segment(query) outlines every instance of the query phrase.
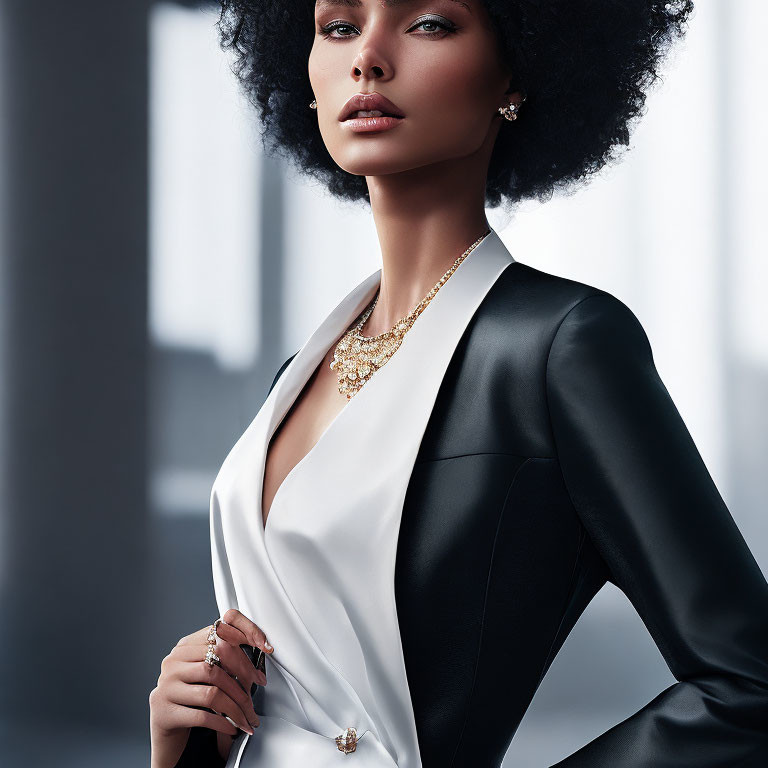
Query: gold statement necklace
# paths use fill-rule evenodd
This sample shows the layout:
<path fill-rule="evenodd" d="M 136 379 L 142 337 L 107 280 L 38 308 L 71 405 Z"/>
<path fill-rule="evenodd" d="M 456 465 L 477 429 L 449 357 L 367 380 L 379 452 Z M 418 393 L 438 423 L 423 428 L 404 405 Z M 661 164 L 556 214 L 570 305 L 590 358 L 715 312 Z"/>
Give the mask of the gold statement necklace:
<path fill-rule="evenodd" d="M 438 291 L 463 261 L 492 230 L 488 230 L 463 253 L 462 253 L 429 292 L 409 314 L 401 319 L 389 330 L 375 336 L 367 337 L 362 335 L 361 330 L 374 308 L 379 298 L 380 288 L 373 300 L 362 314 L 360 319 L 340 340 L 336 346 L 330 368 L 337 372 L 339 393 L 351 399 L 373 375 L 380 368 L 390 359 L 400 346 L 405 335 Z"/>

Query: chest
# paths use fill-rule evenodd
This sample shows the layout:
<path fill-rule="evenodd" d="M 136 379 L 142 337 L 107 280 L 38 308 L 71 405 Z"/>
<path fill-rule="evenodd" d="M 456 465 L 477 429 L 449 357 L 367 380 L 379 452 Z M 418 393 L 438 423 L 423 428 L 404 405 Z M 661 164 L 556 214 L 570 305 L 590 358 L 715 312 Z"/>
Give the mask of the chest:
<path fill-rule="evenodd" d="M 270 511 L 278 491 L 287 478 L 316 446 L 325 432 L 348 403 L 347 397 L 339 393 L 336 374 L 329 368 L 333 355 L 333 345 L 318 366 L 276 429 L 267 447 L 262 494 L 262 517 L 265 530 Z"/>

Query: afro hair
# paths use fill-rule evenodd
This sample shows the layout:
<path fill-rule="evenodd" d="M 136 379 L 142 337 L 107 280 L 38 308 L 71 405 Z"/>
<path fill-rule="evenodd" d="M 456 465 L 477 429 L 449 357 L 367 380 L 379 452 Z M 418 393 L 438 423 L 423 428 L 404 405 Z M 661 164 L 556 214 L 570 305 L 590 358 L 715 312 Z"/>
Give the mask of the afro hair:
<path fill-rule="evenodd" d="M 552 197 L 554 190 L 571 191 L 617 157 L 617 150 L 629 144 L 630 129 L 642 114 L 648 90 L 659 77 L 659 67 L 672 42 L 683 35 L 694 4 L 689 0 L 482 0 L 496 31 L 500 49 L 513 74 L 512 91 L 520 90 L 527 96 L 518 120 L 498 134 L 489 165 L 486 187 L 486 205 L 491 208 L 537 197 L 542 203 Z M 301 172 L 316 179 L 340 200 L 370 202 L 365 177 L 346 172 L 335 163 L 324 144 L 314 112 L 306 107 L 313 97 L 307 65 L 315 34 L 314 3 L 307 0 L 222 0 L 218 25 L 220 47 L 235 54 L 232 69 L 260 118 L 264 148 L 293 162 Z"/>

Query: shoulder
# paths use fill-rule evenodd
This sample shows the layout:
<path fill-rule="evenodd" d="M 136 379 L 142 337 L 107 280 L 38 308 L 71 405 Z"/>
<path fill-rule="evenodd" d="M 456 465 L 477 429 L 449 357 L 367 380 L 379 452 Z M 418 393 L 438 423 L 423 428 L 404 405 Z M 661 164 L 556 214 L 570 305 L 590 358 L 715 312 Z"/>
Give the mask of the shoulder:
<path fill-rule="evenodd" d="M 585 302 L 591 311 L 609 311 L 610 306 L 616 311 L 631 311 L 622 301 L 608 291 L 594 285 L 540 270 L 524 263 L 516 261 L 503 271 L 486 298 L 491 309 L 506 310 L 502 315 L 513 316 L 519 313 L 538 320 L 555 328 L 575 310 L 572 320 L 579 316 L 578 306 Z"/>
<path fill-rule="evenodd" d="M 611 293 L 594 285 L 542 271 L 521 262 L 513 262 L 499 277 L 480 306 L 477 322 L 494 330 L 493 337 L 503 341 L 504 346 L 525 349 L 528 359 L 535 350 L 548 361 L 554 354 L 563 357 L 588 347 L 597 353 L 601 347 L 608 348 L 612 344 L 624 342 L 634 346 L 646 347 L 649 343 L 639 319 L 624 302 Z"/>

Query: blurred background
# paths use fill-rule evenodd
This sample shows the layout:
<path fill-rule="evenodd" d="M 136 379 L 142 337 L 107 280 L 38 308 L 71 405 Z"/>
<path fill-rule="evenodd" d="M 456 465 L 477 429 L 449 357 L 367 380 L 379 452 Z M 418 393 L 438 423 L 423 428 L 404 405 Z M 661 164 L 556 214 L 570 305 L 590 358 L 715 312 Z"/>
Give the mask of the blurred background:
<path fill-rule="evenodd" d="M 348 291 L 380 266 L 376 234 L 368 209 L 339 202 L 262 151 L 254 112 L 239 92 L 216 36 L 217 5 L 196 2 L 0 0 L 0 601 L 7 639 L 0 703 L 0 739 L 4 766 L 149 766 L 148 694 L 158 680 L 160 662 L 180 637 L 209 624 L 218 615 L 212 589 L 208 520 L 209 490 L 223 458 L 259 409 L 276 370 Z M 768 5 L 760 0 L 698 0 L 687 38 L 673 50 L 627 153 L 577 194 L 523 205 L 510 217 L 488 210 L 489 219 L 519 262 L 610 290 L 633 309 L 649 334 L 657 367 L 763 573 L 768 572 L 768 313 L 768 246 L 764 186 L 768 163 L 764 85 L 768 61 Z M 590 604 L 549 671 L 508 751 L 505 766 L 536 768 L 552 764 L 646 704 L 674 680 L 630 602 L 609 583 Z"/>

